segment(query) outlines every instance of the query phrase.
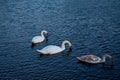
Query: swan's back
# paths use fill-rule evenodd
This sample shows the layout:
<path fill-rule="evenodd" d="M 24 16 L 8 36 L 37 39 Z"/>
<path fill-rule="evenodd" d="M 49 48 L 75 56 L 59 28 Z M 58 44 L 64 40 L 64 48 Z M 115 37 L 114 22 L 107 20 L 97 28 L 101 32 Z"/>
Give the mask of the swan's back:
<path fill-rule="evenodd" d="M 43 41 L 44 39 L 44 37 L 39 36 L 35 36 L 34 38 L 33 36 L 32 42 L 34 43 L 38 43 Z"/>
<path fill-rule="evenodd" d="M 61 48 L 61 47 L 53 45 L 48 45 L 50 46 L 47 46 L 41 50 L 37 51 L 39 50 L 36 51 L 43 53 L 41 54 L 53 54 L 58 53 L 64 50 Z"/>
<path fill-rule="evenodd" d="M 86 56 L 77 57 L 77 59 L 78 59 L 82 62 L 91 63 L 92 64 L 101 63 L 101 58 L 98 57 L 94 55 L 84 55 Z"/>

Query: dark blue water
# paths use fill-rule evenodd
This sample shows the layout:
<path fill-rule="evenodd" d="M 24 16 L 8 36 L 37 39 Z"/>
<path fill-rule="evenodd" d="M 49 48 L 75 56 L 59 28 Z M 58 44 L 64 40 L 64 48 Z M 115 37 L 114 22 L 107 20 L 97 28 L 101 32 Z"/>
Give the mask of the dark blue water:
<path fill-rule="evenodd" d="M 0 80 L 119 80 L 120 76 L 120 0 L 0 0 Z M 76 57 L 88 54 L 93 54 L 101 57 L 107 53 L 114 57 L 115 64 L 113 68 L 109 67 L 104 67 L 100 65 L 89 66 L 78 63 Z M 68 54 L 67 52 L 52 56 L 46 56 L 40 57 L 36 49 L 40 49 L 46 46 L 51 44 L 60 46 L 65 39 L 70 40 L 73 45 L 73 51 Z M 30 48 L 31 42 L 32 37 L 40 34 L 43 29 L 47 30 L 49 33 L 49 38 L 48 43 L 43 43 L 40 45 L 38 45 L 33 49 Z M 109 63 L 109 58 L 107 62 Z"/>

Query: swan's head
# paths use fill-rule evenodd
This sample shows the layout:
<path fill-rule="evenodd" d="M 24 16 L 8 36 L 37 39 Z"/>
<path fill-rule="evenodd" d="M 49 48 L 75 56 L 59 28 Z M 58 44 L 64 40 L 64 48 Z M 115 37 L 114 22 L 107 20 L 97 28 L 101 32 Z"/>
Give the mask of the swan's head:
<path fill-rule="evenodd" d="M 48 31 L 44 30 L 42 30 L 42 33 L 48 34 Z"/>
<path fill-rule="evenodd" d="M 112 56 L 110 59 L 111 63 L 112 62 L 111 66 L 115 65 L 114 64 L 114 60 Z"/>
<path fill-rule="evenodd" d="M 69 46 L 70 51 L 72 51 L 72 45 L 70 41 L 66 40 L 64 42 L 63 40 L 62 47 L 64 50 L 65 48 L 65 44 L 68 44 Z"/>
<path fill-rule="evenodd" d="M 107 54 L 104 55 L 109 58 L 112 63 L 112 66 L 114 64 L 114 60 L 113 57 Z"/>
<path fill-rule="evenodd" d="M 104 55 L 109 58 L 110 58 L 111 61 L 113 61 L 113 57 L 107 54 Z"/>
<path fill-rule="evenodd" d="M 72 46 L 70 46 L 70 50 L 68 51 L 72 51 Z"/>
<path fill-rule="evenodd" d="M 48 36 L 48 31 L 44 30 L 43 29 L 41 33 L 46 35 L 47 38 Z"/>
<path fill-rule="evenodd" d="M 68 51 L 72 51 L 72 44 L 69 48 L 70 50 Z"/>
<path fill-rule="evenodd" d="M 46 34 L 46 37 L 48 37 L 48 32 L 44 33 Z"/>

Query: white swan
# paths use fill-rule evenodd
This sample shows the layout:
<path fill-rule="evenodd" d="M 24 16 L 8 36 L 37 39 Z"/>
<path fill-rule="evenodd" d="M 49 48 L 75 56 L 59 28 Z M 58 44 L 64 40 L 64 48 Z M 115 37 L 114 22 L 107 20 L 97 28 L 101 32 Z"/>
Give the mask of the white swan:
<path fill-rule="evenodd" d="M 33 48 L 35 44 L 43 42 L 45 39 L 44 33 L 45 34 L 47 35 L 45 36 L 48 36 L 48 32 L 46 30 L 42 30 L 41 33 L 41 35 L 40 36 L 36 36 L 32 38 L 32 43 L 31 47 Z"/>
<path fill-rule="evenodd" d="M 37 49 L 37 51 L 41 53 L 42 54 L 55 54 L 61 52 L 65 50 L 65 44 L 68 44 L 71 51 L 72 49 L 72 45 L 68 40 L 64 40 L 66 41 L 63 41 L 61 47 L 55 45 L 51 45 L 47 46 L 40 50 Z"/>
<path fill-rule="evenodd" d="M 106 57 L 110 58 L 110 59 L 113 65 L 113 59 L 110 55 L 106 54 L 105 54 L 102 59 L 100 57 L 93 55 L 86 55 L 79 57 L 77 57 L 78 60 L 82 62 L 93 64 L 105 63 L 106 59 Z"/>

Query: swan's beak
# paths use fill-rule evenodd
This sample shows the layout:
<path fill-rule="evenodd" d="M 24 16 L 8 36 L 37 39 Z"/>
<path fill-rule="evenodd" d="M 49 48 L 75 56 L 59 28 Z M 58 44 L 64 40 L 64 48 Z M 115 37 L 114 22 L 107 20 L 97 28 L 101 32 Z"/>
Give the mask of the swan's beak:
<path fill-rule="evenodd" d="M 48 38 L 48 33 L 46 33 L 46 38 Z"/>
<path fill-rule="evenodd" d="M 70 46 L 70 51 L 72 51 L 72 46 Z"/>
<path fill-rule="evenodd" d="M 48 34 L 47 32 L 45 38 L 46 36 L 46 42 L 48 42 Z"/>
<path fill-rule="evenodd" d="M 112 57 L 111 59 L 112 65 L 114 63 L 114 59 Z"/>
<path fill-rule="evenodd" d="M 111 58 L 112 65 L 111 66 L 115 65 L 114 64 L 114 60 L 115 59 Z"/>

